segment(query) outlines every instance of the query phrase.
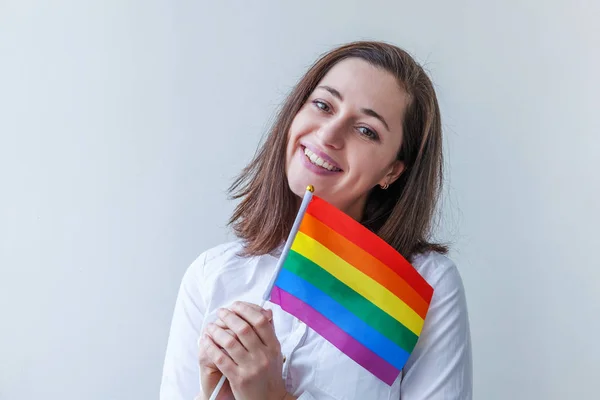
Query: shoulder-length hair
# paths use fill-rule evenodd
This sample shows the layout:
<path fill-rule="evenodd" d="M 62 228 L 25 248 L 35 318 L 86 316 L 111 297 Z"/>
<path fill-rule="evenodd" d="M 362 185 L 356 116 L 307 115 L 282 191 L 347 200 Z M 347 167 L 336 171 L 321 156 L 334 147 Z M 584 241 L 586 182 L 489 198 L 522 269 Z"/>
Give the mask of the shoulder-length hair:
<path fill-rule="evenodd" d="M 442 139 L 440 112 L 433 84 L 421 66 L 405 51 L 388 43 L 360 41 L 347 44 L 325 54 L 315 62 L 289 94 L 278 114 L 268 135 L 252 160 L 234 181 L 229 190 L 232 199 L 241 200 L 235 209 L 229 222 L 237 236 L 244 240 L 244 255 L 261 255 L 271 252 L 285 241 L 290 231 L 297 212 L 298 198 L 289 187 L 286 174 L 286 148 L 290 127 L 294 118 L 320 81 L 336 63 L 349 58 L 358 58 L 393 74 L 410 98 L 403 122 L 403 140 L 397 156 L 406 166 L 402 174 L 386 191 L 376 186 L 369 194 L 361 223 L 383 239 L 408 259 L 421 252 L 430 251 L 447 252 L 446 246 L 430 242 L 432 223 L 441 189 L 443 172 Z"/>

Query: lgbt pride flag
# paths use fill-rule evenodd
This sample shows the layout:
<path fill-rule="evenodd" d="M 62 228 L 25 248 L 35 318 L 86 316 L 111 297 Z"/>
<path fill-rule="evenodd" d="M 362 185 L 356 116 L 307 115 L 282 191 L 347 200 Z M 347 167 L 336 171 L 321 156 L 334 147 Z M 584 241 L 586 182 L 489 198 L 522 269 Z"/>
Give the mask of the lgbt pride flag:
<path fill-rule="evenodd" d="M 296 234 L 270 292 L 270 300 L 301 320 L 349 357 L 390 386 L 398 376 L 414 347 L 421 332 L 434 290 L 398 252 L 375 234 L 347 215 L 317 196 L 312 196 L 307 206 Z"/>

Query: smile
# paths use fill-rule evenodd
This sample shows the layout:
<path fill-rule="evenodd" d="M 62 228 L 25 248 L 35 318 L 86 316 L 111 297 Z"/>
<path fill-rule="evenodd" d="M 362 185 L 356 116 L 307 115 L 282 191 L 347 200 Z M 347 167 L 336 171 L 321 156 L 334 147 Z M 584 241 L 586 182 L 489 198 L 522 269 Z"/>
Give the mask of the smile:
<path fill-rule="evenodd" d="M 312 164 L 316 166 L 332 172 L 339 172 L 342 170 L 324 160 L 304 146 L 303 151 L 306 157 Z"/>

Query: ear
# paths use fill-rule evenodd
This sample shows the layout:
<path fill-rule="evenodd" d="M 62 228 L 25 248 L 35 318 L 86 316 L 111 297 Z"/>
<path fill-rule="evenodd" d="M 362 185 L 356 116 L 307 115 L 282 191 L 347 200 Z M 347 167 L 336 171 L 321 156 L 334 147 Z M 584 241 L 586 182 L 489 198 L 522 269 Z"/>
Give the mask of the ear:
<path fill-rule="evenodd" d="M 405 166 L 404 162 L 396 159 L 390 167 L 388 173 L 384 177 L 380 183 L 381 186 L 390 185 L 397 180 L 404 171 L 405 170 Z"/>

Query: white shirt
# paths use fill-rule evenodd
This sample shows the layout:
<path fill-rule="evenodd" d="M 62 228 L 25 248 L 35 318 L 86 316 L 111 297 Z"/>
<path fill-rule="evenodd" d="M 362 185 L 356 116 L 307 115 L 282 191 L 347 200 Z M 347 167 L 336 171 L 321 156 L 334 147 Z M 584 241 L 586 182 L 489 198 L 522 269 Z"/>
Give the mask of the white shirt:
<path fill-rule="evenodd" d="M 264 306 L 272 310 L 274 327 L 286 360 L 282 373 L 288 392 L 302 400 L 367 400 L 373 399 L 398 400 L 451 399 L 472 400 L 472 359 L 469 323 L 463 284 L 456 266 L 445 256 L 431 252 L 414 258 L 412 264 L 435 290 L 421 335 L 401 374 L 391 386 L 381 381 L 296 318 L 269 301 Z M 160 395 L 160 400 L 191 400 L 200 393 L 198 354 L 197 341 L 207 323 L 216 319 L 217 308 L 226 307 L 238 300 L 260 304 L 264 292 L 274 271 L 278 259 L 277 254 L 242 258 L 237 255 L 242 248 L 242 241 L 234 241 L 210 249 L 198 257 L 190 266 L 183 277 L 175 307 L 165 358 Z"/>

